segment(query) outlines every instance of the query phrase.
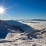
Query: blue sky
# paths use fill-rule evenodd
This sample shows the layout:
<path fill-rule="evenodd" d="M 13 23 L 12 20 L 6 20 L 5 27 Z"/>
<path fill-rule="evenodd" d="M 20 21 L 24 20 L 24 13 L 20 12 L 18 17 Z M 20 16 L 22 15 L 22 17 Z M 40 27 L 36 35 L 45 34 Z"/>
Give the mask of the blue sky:
<path fill-rule="evenodd" d="M 5 13 L 9 15 L 5 15 L 6 14 L 2 15 L 2 19 L 46 19 L 46 0 L 0 0 L 0 6 L 1 6 L 3 2 L 3 6 L 6 8 L 8 8 L 10 9 L 8 9 L 4 12 L 7 12 Z M 8 7 L 13 7 L 11 8 Z"/>

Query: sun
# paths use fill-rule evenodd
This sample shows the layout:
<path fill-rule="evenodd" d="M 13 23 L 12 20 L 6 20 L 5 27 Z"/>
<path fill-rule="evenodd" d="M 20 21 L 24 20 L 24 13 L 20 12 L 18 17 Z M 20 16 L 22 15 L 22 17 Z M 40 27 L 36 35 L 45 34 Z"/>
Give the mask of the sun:
<path fill-rule="evenodd" d="M 2 7 L 0 7 L 0 14 L 3 14 L 5 11 L 6 10 Z"/>

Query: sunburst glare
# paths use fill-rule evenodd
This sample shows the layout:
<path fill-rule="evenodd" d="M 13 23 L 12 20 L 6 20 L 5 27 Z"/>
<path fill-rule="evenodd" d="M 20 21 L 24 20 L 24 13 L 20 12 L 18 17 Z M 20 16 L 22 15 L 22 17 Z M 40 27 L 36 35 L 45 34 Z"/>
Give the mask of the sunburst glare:
<path fill-rule="evenodd" d="M 5 11 L 6 10 L 2 7 L 0 7 L 0 14 L 3 14 Z"/>
<path fill-rule="evenodd" d="M 6 15 L 11 18 L 13 18 L 13 17 L 8 15 L 6 12 L 8 9 L 15 7 L 15 5 L 10 7 L 8 7 L 4 6 L 4 4 L 5 0 L 1 3 L 3 4 L 0 6 L 0 15 L 1 19 L 4 19 L 2 18 L 5 14 Z"/>

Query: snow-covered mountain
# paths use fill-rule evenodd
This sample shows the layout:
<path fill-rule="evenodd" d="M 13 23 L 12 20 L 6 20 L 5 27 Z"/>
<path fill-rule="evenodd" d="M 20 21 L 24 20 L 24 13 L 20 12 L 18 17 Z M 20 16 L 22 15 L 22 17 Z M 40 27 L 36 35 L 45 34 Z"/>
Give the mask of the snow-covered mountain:
<path fill-rule="evenodd" d="M 46 22 L 45 22 L 41 21 L 43 22 L 39 21 L 41 22 L 37 21 L 26 22 L 20 21 L 14 21 L 16 20 L 12 21 L 14 20 L 4 21 L 0 20 L 0 35 L 1 33 L 0 37 L 4 36 L 5 35 L 6 35 L 5 38 L 6 39 L 0 39 L 0 46 L 46 46 Z M 27 31 L 29 32 L 26 32 Z M 30 31 L 31 31 L 31 32 L 30 33 Z M 5 34 L 5 33 L 6 33 L 6 34 Z M 3 34 L 3 35 L 2 35 L 2 34 Z"/>
<path fill-rule="evenodd" d="M 14 33 L 12 32 L 24 32 L 21 28 L 17 26 L 17 27 L 9 24 L 9 23 L 6 22 L 2 20 L 0 20 L 0 38 L 5 38 L 8 33 L 10 32 Z"/>
<path fill-rule="evenodd" d="M 30 32 L 34 30 L 31 26 L 28 25 L 23 23 L 16 20 L 7 20 L 5 21 L 11 25 L 20 27 L 20 28 L 26 32 Z"/>

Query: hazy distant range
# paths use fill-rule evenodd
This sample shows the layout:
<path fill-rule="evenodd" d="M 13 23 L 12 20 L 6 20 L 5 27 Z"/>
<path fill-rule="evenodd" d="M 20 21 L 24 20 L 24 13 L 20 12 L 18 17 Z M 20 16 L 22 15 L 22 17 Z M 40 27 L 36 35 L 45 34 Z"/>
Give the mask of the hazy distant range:
<path fill-rule="evenodd" d="M 46 21 L 46 19 L 17 19 L 17 21 Z"/>

